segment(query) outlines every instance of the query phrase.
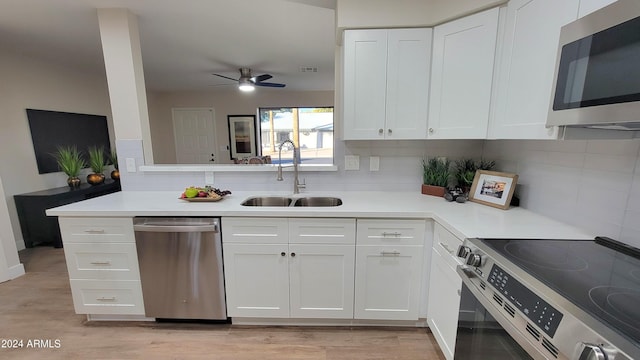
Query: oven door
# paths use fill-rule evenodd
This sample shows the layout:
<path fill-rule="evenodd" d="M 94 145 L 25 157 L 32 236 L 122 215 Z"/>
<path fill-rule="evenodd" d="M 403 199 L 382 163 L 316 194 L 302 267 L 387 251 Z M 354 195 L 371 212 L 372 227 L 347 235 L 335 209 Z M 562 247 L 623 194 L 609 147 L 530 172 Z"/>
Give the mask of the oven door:
<path fill-rule="evenodd" d="M 503 359 L 547 359 L 535 348 L 531 344 L 483 294 L 483 291 L 471 280 L 476 275 L 462 266 L 457 266 L 457 272 L 462 277 L 461 300 L 461 310 L 459 316 L 454 359 L 458 360 Z"/>

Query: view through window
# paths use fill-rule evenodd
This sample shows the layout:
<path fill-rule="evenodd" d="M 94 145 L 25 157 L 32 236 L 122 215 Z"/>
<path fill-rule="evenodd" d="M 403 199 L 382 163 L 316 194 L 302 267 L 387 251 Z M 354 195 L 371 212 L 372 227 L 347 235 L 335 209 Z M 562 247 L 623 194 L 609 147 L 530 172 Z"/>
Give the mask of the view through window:
<path fill-rule="evenodd" d="M 288 143 L 282 143 L 286 140 L 291 140 L 300 150 L 301 164 L 333 164 L 333 134 L 334 128 L 333 107 L 300 107 L 298 108 L 259 108 L 259 114 L 260 136 L 262 155 L 271 157 L 271 163 L 279 164 L 278 154 L 280 145 L 283 144 L 281 153 L 282 163 L 293 163 L 293 147 Z"/>

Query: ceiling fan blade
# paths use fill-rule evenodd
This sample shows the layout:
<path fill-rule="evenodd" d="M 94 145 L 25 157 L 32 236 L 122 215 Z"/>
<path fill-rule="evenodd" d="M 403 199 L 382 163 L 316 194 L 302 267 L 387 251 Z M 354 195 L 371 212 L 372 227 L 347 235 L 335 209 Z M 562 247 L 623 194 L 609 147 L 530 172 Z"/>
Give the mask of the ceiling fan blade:
<path fill-rule="evenodd" d="M 238 81 L 238 79 L 236 79 L 222 75 L 214 73 L 213 74 L 213 75 L 227 79 L 234 81 Z"/>
<path fill-rule="evenodd" d="M 262 74 L 264 75 L 260 75 L 253 78 L 254 82 L 259 83 L 257 82 L 262 82 L 264 81 L 272 78 L 272 75 L 268 74 Z"/>
<path fill-rule="evenodd" d="M 256 86 L 269 87 L 271 87 L 282 88 L 286 86 L 285 84 L 275 83 L 259 82 L 261 83 L 255 83 Z"/>

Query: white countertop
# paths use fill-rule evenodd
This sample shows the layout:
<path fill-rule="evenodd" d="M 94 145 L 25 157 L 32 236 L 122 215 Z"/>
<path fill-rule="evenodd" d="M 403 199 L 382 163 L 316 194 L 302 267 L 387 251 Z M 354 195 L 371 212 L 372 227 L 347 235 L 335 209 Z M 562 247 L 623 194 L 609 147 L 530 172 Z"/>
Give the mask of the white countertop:
<path fill-rule="evenodd" d="M 421 194 L 417 192 L 308 192 L 292 196 L 290 192 L 236 192 L 217 202 L 189 202 L 178 199 L 179 191 L 123 191 L 47 210 L 47 215 L 65 217 L 199 216 L 306 217 L 394 218 L 416 218 L 433 219 L 460 238 L 473 237 L 498 238 L 544 238 L 567 239 L 593 239 L 595 235 L 576 227 L 565 224 L 518 207 L 502 210 L 471 202 L 464 203 L 448 202 L 441 198 Z M 343 202 L 342 206 L 332 207 L 246 207 L 239 204 L 248 197 L 265 195 L 298 197 L 311 196 L 332 196 L 341 198 Z"/>

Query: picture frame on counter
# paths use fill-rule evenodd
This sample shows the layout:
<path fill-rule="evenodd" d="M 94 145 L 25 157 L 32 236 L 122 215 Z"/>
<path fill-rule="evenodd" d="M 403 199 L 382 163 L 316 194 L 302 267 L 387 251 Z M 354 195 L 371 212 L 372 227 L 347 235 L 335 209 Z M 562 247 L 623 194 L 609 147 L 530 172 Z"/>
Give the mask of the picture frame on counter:
<path fill-rule="evenodd" d="M 469 195 L 469 200 L 475 202 L 502 209 L 508 209 L 510 205 L 519 176 L 515 174 L 483 170 L 477 170 L 474 179 Z"/>
<path fill-rule="evenodd" d="M 228 115 L 229 136 L 230 142 L 230 156 L 232 160 L 237 159 L 253 157 L 257 156 L 256 127 L 256 115 Z"/>

